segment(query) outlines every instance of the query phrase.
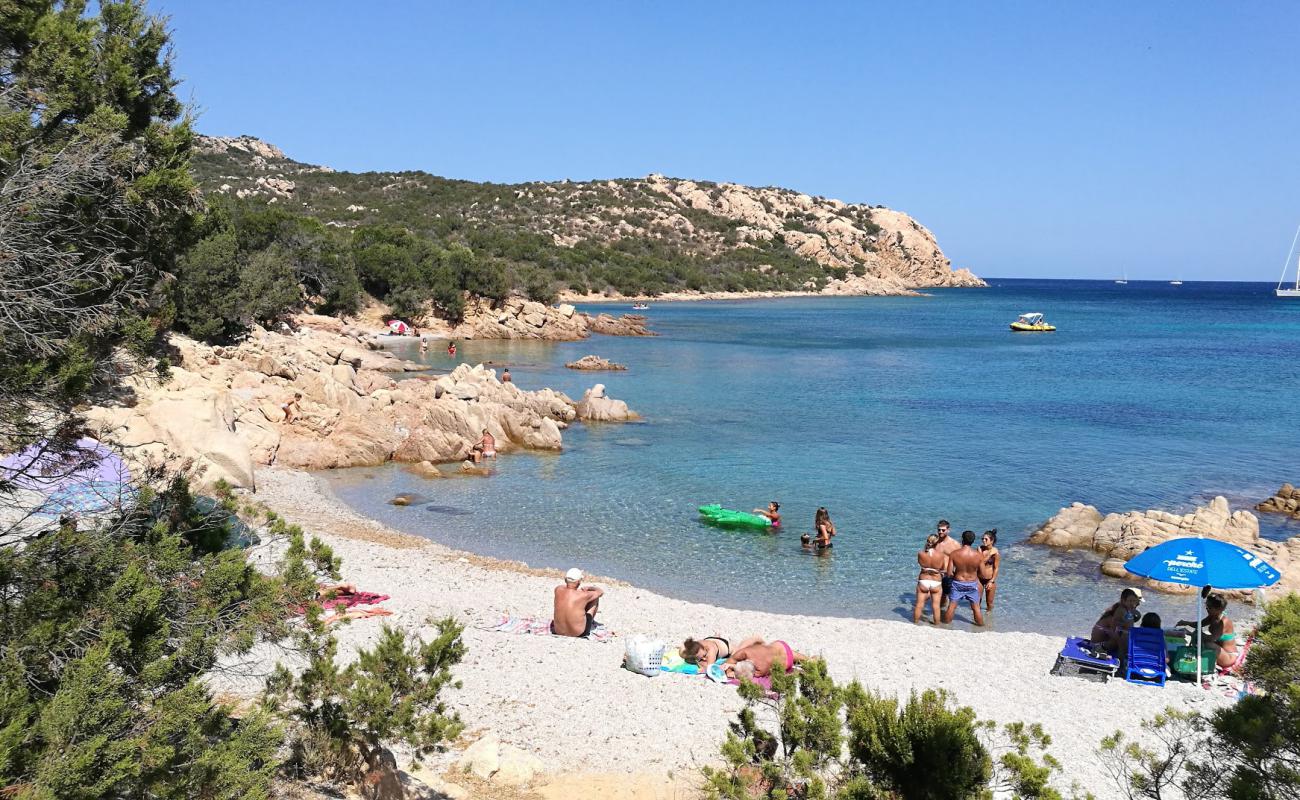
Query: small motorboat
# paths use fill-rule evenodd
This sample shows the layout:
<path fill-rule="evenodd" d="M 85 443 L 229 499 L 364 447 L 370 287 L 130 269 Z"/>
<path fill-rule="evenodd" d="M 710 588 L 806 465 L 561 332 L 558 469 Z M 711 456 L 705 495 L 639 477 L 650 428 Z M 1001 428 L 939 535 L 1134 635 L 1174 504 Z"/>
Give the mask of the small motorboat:
<path fill-rule="evenodd" d="M 1044 320 L 1043 314 L 1034 312 L 1023 314 L 1014 322 L 1010 324 L 1010 330 L 1018 332 L 1052 332 L 1056 330 L 1055 326 L 1048 323 Z"/>
<path fill-rule="evenodd" d="M 648 304 L 642 303 L 635 303 L 630 307 L 634 310 L 648 310 L 649 308 Z"/>

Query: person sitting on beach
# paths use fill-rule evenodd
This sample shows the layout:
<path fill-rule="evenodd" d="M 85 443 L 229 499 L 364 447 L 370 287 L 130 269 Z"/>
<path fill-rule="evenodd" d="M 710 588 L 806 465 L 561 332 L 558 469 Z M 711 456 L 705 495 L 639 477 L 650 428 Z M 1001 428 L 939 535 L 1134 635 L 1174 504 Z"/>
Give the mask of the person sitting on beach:
<path fill-rule="evenodd" d="M 724 673 L 730 678 L 737 678 L 741 675 L 748 677 L 770 677 L 773 663 L 781 663 L 787 673 L 791 671 L 795 664 L 807 660 L 807 656 L 792 649 L 786 642 L 779 640 L 768 643 L 757 637 L 753 642 L 746 642 L 744 647 L 738 647 L 723 663 Z M 740 667 L 741 662 L 748 662 L 752 667 L 752 675 L 747 675 L 750 667 Z"/>
<path fill-rule="evenodd" d="M 1207 616 L 1200 622 L 1200 630 L 1209 637 L 1203 646 L 1217 648 L 1216 664 L 1220 667 L 1232 667 L 1237 661 L 1239 655 L 1234 624 L 1225 614 L 1227 602 L 1223 595 L 1218 593 L 1211 593 L 1205 602 Z M 1176 626 L 1195 630 L 1197 627 L 1194 621 L 1180 620 Z"/>
<path fill-rule="evenodd" d="M 951 556 L 952 552 L 959 548 L 960 544 L 954 539 L 949 536 L 950 524 L 946 519 L 942 519 L 937 523 L 935 536 L 937 540 L 936 549 L 945 556 Z M 946 609 L 948 604 L 951 590 L 951 577 L 948 573 L 942 577 L 941 596 L 941 607 Z"/>
<path fill-rule="evenodd" d="M 732 649 L 728 639 L 718 636 L 710 636 L 699 639 L 687 638 L 683 644 L 681 651 L 682 658 L 688 663 L 698 665 L 701 670 L 707 670 L 709 666 L 718 661 L 724 661 L 732 655 Z M 762 640 L 758 637 L 752 637 L 742 641 L 737 649 L 743 649 Z"/>
<path fill-rule="evenodd" d="M 962 533 L 962 545 L 953 551 L 949 557 L 948 573 L 952 576 L 950 601 L 944 614 L 944 623 L 950 623 L 955 615 L 958 603 L 966 600 L 970 605 L 975 625 L 982 626 L 984 622 L 980 598 L 979 569 L 984 557 L 979 550 L 974 548 L 975 536 L 973 531 L 967 530 Z"/>
<path fill-rule="evenodd" d="M 940 597 L 942 589 L 942 579 L 949 569 L 949 557 L 936 549 L 937 535 L 931 534 L 926 540 L 924 549 L 918 552 L 917 560 L 921 570 L 917 580 L 916 597 L 913 613 L 914 624 L 920 624 L 924 607 L 928 599 L 931 605 L 932 615 L 931 624 L 937 624 L 941 619 L 940 604 Z"/>
<path fill-rule="evenodd" d="M 1093 626 L 1089 640 L 1116 655 L 1126 652 L 1127 648 L 1128 630 L 1141 619 L 1137 609 L 1142 601 L 1141 589 L 1131 588 L 1123 589 L 1119 601 L 1108 608 Z"/>
<path fill-rule="evenodd" d="M 590 635 L 597 625 L 595 618 L 599 607 L 599 601 L 603 594 L 603 590 L 589 586 L 584 588 L 581 584 L 584 578 L 582 571 L 576 567 L 569 569 L 565 576 L 564 584 L 554 589 L 554 609 L 551 630 L 554 635 L 584 638 Z"/>
<path fill-rule="evenodd" d="M 1161 617 L 1156 612 L 1146 612 L 1142 617 L 1138 627 L 1152 629 L 1159 629 L 1163 630 L 1162 621 Z"/>
<path fill-rule="evenodd" d="M 512 383 L 512 377 L 509 368 L 505 368 L 502 375 L 501 380 L 502 383 Z"/>
<path fill-rule="evenodd" d="M 495 457 L 496 455 L 494 438 L 487 429 L 483 429 L 480 441 L 474 444 L 470 450 L 469 457 L 475 464 L 480 464 L 485 457 Z"/>
<path fill-rule="evenodd" d="M 766 510 L 754 508 L 753 513 L 766 517 L 771 521 L 771 528 L 779 528 L 781 523 L 781 517 L 779 513 L 779 503 L 775 501 L 771 501 Z"/>
<path fill-rule="evenodd" d="M 302 398 L 302 394 L 296 391 L 292 398 L 280 406 L 284 414 L 283 422 L 287 424 L 292 424 L 298 417 L 298 405 Z"/>
<path fill-rule="evenodd" d="M 996 581 L 1000 568 L 1000 553 L 996 546 L 997 538 L 997 529 L 992 529 L 983 534 L 980 550 L 983 560 L 980 565 L 979 576 L 985 607 L 988 611 L 994 610 L 994 600 L 996 592 Z"/>

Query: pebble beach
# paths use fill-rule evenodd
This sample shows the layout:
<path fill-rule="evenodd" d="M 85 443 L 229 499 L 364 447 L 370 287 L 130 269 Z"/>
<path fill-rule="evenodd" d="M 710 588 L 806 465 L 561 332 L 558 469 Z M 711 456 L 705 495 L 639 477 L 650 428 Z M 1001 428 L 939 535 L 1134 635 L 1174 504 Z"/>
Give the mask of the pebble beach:
<path fill-rule="evenodd" d="M 1118 730 L 1138 735 L 1140 722 L 1170 706 L 1207 712 L 1230 698 L 1173 682 L 1160 689 L 1112 680 L 1106 684 L 1048 674 L 1064 637 L 1086 632 L 1062 631 L 1060 638 L 1033 633 L 976 631 L 964 624 L 936 627 L 889 620 L 789 615 L 730 609 L 672 599 L 625 583 L 590 577 L 589 582 L 606 588 L 599 618 L 618 635 L 611 643 L 486 631 L 506 614 L 549 619 L 551 593 L 561 573 L 462 553 L 394 530 L 352 512 L 314 474 L 268 467 L 258 472 L 256 499 L 329 544 L 343 560 L 342 578 L 364 590 L 392 595 L 383 605 L 393 616 L 355 621 L 336 628 L 342 654 L 373 644 L 384 622 L 428 637 L 433 631 L 430 621 L 450 614 L 464 624 L 468 655 L 456 671 L 463 686 L 448 697 L 467 725 L 466 734 L 446 753 L 434 757 L 424 768 L 439 773 L 454 766 L 461 749 L 489 731 L 540 759 L 546 774 L 535 783 L 563 785 L 567 793 L 586 776 L 623 775 L 640 786 L 689 780 L 699 767 L 716 763 L 728 722 L 743 705 L 734 689 L 696 677 L 671 674 L 648 678 L 620 668 L 626 636 L 642 633 L 676 644 L 689 635 L 723 635 L 734 641 L 751 634 L 788 641 L 799 651 L 824 658 L 837 681 L 859 680 L 869 690 L 897 696 L 929 688 L 947 690 L 957 703 L 971 707 L 982 720 L 1040 722 L 1053 739 L 1052 754 L 1062 763 L 1062 788 L 1074 783 L 1102 799 L 1120 797 L 1096 760 L 1100 739 Z M 275 653 L 267 653 L 215 687 L 221 693 L 252 695 L 274 663 Z M 253 558 L 269 565 L 277 558 L 275 542 L 254 549 Z"/>

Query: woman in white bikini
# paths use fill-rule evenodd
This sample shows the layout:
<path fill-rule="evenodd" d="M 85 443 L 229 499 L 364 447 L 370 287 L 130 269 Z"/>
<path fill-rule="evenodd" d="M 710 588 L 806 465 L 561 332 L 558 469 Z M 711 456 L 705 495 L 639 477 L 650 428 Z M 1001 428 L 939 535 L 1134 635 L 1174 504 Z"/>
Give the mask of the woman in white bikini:
<path fill-rule="evenodd" d="M 917 554 L 917 560 L 921 570 L 917 582 L 916 599 L 913 614 L 914 623 L 920 624 L 923 609 L 928 598 L 932 611 L 932 624 L 936 624 L 940 618 L 940 600 L 942 592 L 942 578 L 948 568 L 949 557 L 935 548 L 939 539 L 934 535 L 930 535 L 926 540 L 925 548 Z"/>

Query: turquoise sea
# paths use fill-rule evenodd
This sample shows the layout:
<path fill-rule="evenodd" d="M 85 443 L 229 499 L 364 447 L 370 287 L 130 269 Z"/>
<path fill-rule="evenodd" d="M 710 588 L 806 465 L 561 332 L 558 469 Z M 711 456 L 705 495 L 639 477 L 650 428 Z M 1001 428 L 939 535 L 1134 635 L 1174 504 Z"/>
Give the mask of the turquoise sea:
<path fill-rule="evenodd" d="M 681 598 L 729 606 L 811 614 L 910 618 L 916 552 L 940 516 L 951 520 L 954 530 L 998 528 L 1004 560 L 995 628 L 1083 632 L 1123 584 L 1097 576 L 1095 558 L 1027 545 L 1025 536 L 1062 506 L 1079 499 L 1106 511 L 1154 508 L 1182 511 L 1218 493 L 1245 508 L 1296 478 L 1300 388 L 1300 301 L 1276 300 L 1266 284 L 995 280 L 987 290 L 940 290 L 921 298 L 813 298 L 653 304 L 648 314 L 656 339 L 601 337 L 574 343 L 465 341 L 457 361 L 507 363 L 521 388 L 555 387 L 575 397 L 598 380 L 644 416 L 644 423 L 572 426 L 561 455 L 512 455 L 498 459 L 490 479 L 422 480 L 393 465 L 327 473 L 341 499 L 368 516 L 460 549 L 551 567 L 577 566 Z M 709 501 L 747 510 L 779 500 L 786 525 L 779 534 L 720 531 L 701 525 L 694 509 Z M 818 505 L 827 505 L 840 533 L 829 556 L 810 555 L 798 545 Z M 625 373 L 578 373 L 562 365 L 589 352 L 629 365 Z M 1060 329 L 1052 334 L 1012 334 L 1007 323 L 1028 311 L 1041 311 Z M 429 504 L 402 508 L 385 504 L 397 491 L 428 494 Z M 1264 518 L 1266 536 L 1300 535 L 1300 524 Z M 455 366 L 439 348 L 426 358 L 436 370 Z M 1183 614 L 1173 599 L 1154 599 L 1147 606 Z"/>

